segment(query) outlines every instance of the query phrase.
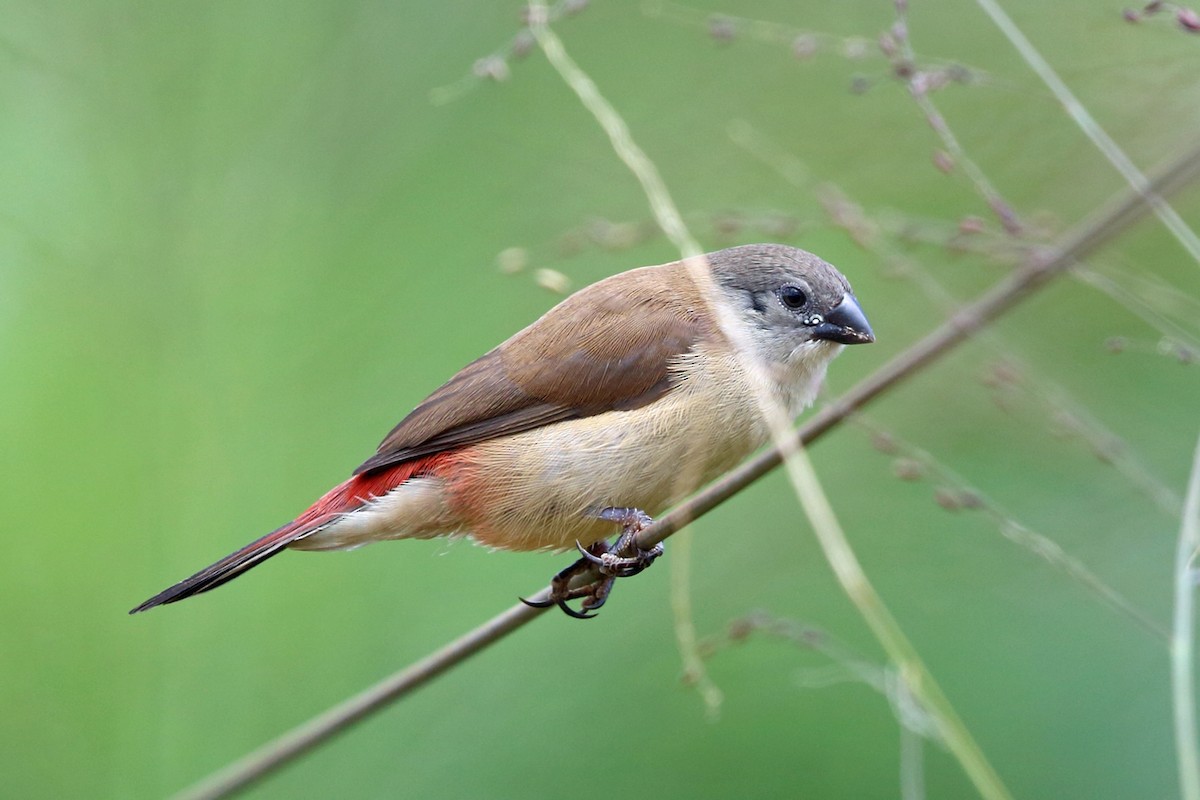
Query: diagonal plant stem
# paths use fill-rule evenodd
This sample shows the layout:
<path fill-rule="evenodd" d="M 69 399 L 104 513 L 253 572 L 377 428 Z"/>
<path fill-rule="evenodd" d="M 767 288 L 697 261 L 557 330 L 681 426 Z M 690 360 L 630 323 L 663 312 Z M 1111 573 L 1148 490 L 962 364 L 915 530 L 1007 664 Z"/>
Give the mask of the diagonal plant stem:
<path fill-rule="evenodd" d="M 890 611 L 874 588 L 853 551 L 802 444 L 790 435 L 790 419 L 778 401 L 763 389 L 756 398 L 776 448 L 785 454 L 783 466 L 827 559 L 844 590 L 895 664 L 905 685 L 932 718 L 941 736 L 984 798 L 1009 798 L 1009 793 Z M 698 285 L 721 329 L 741 357 L 742 367 L 748 376 L 763 370 L 753 355 L 753 348 L 717 297 L 710 271 L 697 242 L 691 237 L 656 167 L 631 137 L 627 125 L 582 69 L 570 58 L 558 37 L 549 29 L 544 6 L 530 5 L 530 29 L 550 62 L 608 134 L 613 147 L 641 183 L 660 226 L 681 251 L 693 280 Z M 696 647 L 690 608 L 679 595 L 688 587 L 678 578 L 673 582 L 677 637 L 690 670 L 701 670 L 696 677 L 712 712 L 718 695 L 705 675 Z M 763 388 L 771 383 L 765 374 L 752 379 L 749 385 Z"/>
<path fill-rule="evenodd" d="M 990 518 L 1004 537 L 1043 559 L 1082 585 L 1112 609 L 1123 614 L 1161 642 L 1166 643 L 1170 638 L 1165 628 L 1101 579 L 1081 562 L 1063 550 L 1054 541 L 1022 524 L 1009 512 L 932 454 L 877 425 L 863 414 L 856 414 L 851 421 L 873 435 L 886 435 L 907 458 L 913 459 L 928 468 L 935 479 L 971 493 L 975 498 L 979 512 Z"/>
<path fill-rule="evenodd" d="M 918 71 L 915 51 L 911 43 L 907 15 L 907 0 L 895 0 L 897 24 L 893 29 L 893 35 L 899 47 L 907 68 L 903 78 L 911 96 L 926 117 L 928 123 L 942 141 L 948 151 L 999 220 L 1005 231 L 1014 236 L 1022 232 L 1023 226 L 1013 208 L 995 187 L 980 167 L 968 155 L 932 98 L 922 73 Z"/>
<path fill-rule="evenodd" d="M 1153 188 L 1150 181 L 1139 169 L 1071 91 L 996 0 L 977 0 L 978 4 L 996 25 L 1063 106 L 1069 116 L 1117 170 L 1131 187 L 1140 193 L 1159 219 L 1195 261 L 1200 265 L 1200 239 L 1173 207 Z"/>
<path fill-rule="evenodd" d="M 1200 440 L 1198 440 L 1193 462 L 1177 548 L 1174 573 L 1174 608 L 1170 652 L 1174 723 L 1181 796 L 1186 800 L 1200 800 L 1200 745 L 1197 740 L 1194 685 L 1194 589 L 1196 581 L 1195 559 L 1200 551 Z"/>
<path fill-rule="evenodd" d="M 938 734 L 929 715 L 912 696 L 894 668 L 873 664 L 859 656 L 822 629 L 798 620 L 774 616 L 762 610 L 731 620 L 723 634 L 706 640 L 706 658 L 715 659 L 717 652 L 748 640 L 752 634 L 764 635 L 820 654 L 830 662 L 828 667 L 803 670 L 796 675 L 796 685 L 805 689 L 817 689 L 843 682 L 857 682 L 869 687 L 885 698 L 900 731 L 899 783 L 901 800 L 921 800 L 925 797 L 923 743 L 927 738 L 940 745 Z"/>
<path fill-rule="evenodd" d="M 800 428 L 798 437 L 805 446 L 846 420 L 852 413 L 933 362 L 1045 286 L 1053 278 L 1090 255 L 1148 213 L 1148 205 L 1140 191 L 1127 190 L 1064 236 L 1059 246 L 1039 249 L 1026 265 L 1012 273 L 973 303 L 963 307 L 941 325 L 835 400 L 821 409 Z M 639 535 L 638 544 L 645 549 L 673 534 L 687 520 L 716 506 L 780 464 L 781 454 L 772 449 L 748 461 L 679 506 Z M 1164 167 L 1149 187 L 1154 193 L 1164 197 L 1200 178 L 1200 146 Z"/>
<path fill-rule="evenodd" d="M 702 698 L 709 719 L 717 719 L 724 697 L 723 692 L 710 677 L 700 651 L 696 629 L 692 612 L 690 582 L 693 540 L 691 536 L 676 537 L 672 545 L 670 581 L 670 600 L 675 621 L 674 625 L 677 644 L 683 664 L 683 682 L 694 687 Z M 682 552 L 683 558 L 675 559 Z"/>
<path fill-rule="evenodd" d="M 955 756 L 981 795 L 986 798 L 1010 798 L 1009 793 L 913 646 L 874 589 L 856 557 L 818 480 L 805 450 L 799 447 L 786 454 L 784 464 L 801 494 L 802 505 L 823 550 L 840 583 L 896 667 L 903 685 L 930 716 L 942 741 Z"/>
<path fill-rule="evenodd" d="M 1006 313 L 1076 262 L 1086 258 L 1148 213 L 1144 194 L 1129 189 L 1066 236 L 1058 247 L 1048 250 L 896 357 L 808 420 L 796 433 L 797 440 L 807 446 L 839 425 L 856 410 L 932 364 L 966 340 L 975 331 Z M 218 798 L 232 795 L 290 763 L 354 724 L 404 697 L 545 612 L 519 603 L 434 653 L 268 743 L 181 793 L 180 798 Z M 689 499 L 639 534 L 639 544 L 644 550 L 665 539 L 692 519 L 708 512 L 778 466 L 782 455 L 773 449 L 760 454 Z M 1164 197 L 1191 183 L 1200 173 L 1200 148 L 1195 148 L 1167 166 L 1150 182 L 1150 191 Z M 536 601 L 548 599 L 549 587 L 530 598 Z"/>
<path fill-rule="evenodd" d="M 1010 514 L 930 454 L 887 433 L 914 457 L 950 483 L 969 490 L 1004 537 L 1062 570 L 1114 609 L 1120 611 L 1166 643 L 1169 637 L 1165 628 L 1136 607 L 1074 557 L 1066 553 L 1051 540 L 1021 524 Z M 1159 481 L 1126 449 L 1112 447 L 1109 443 L 1118 439 L 1065 391 L 1042 376 L 1036 383 L 1050 385 L 1050 389 L 1025 389 L 1050 415 L 1064 411 L 1070 415 L 1074 431 L 1097 453 L 1104 452 L 1109 463 L 1143 492 L 1173 519 L 1179 516 L 1182 503 L 1166 486 Z M 868 217 L 862 215 L 858 205 L 840 193 L 831 212 L 835 224 L 845 229 L 860 247 L 886 262 L 896 257 L 892 249 L 879 244 Z M 947 314 L 958 307 L 958 302 L 931 274 L 915 263 L 904 268 L 904 274 Z M 1031 367 L 1009 350 L 994 328 L 976 334 L 976 342 L 990 346 L 1007 362 L 1016 364 L 1019 372 L 1030 373 Z M 860 414 L 854 418 L 858 424 L 875 434 L 885 433 Z M 1077 277 L 1081 268 L 1077 263 L 1070 275 Z"/>
<path fill-rule="evenodd" d="M 551 64 L 605 131 L 615 152 L 637 179 L 650 205 L 657 224 L 679 251 L 689 272 L 722 330 L 732 341 L 737 342 L 734 323 L 721 314 L 721 308 L 713 301 L 714 291 L 710 270 L 700 245 L 689 231 L 656 166 L 634 140 L 625 121 L 588 76 L 568 55 L 561 41 L 548 26 L 550 16 L 545 6 L 536 2 L 529 5 L 529 29 Z M 699 691 L 710 717 L 717 716 L 723 697 L 722 692 L 710 678 L 698 650 L 689 586 L 693 547 L 691 531 L 684 531 L 676 547 L 676 557 L 671 559 L 671 605 L 674 617 L 674 632 L 686 679 Z M 697 481 L 693 478 L 689 483 L 686 469 L 675 479 L 681 486 L 694 487 Z M 743 345 L 738 352 L 748 352 Z M 769 410 L 764 403 L 764 415 Z"/>

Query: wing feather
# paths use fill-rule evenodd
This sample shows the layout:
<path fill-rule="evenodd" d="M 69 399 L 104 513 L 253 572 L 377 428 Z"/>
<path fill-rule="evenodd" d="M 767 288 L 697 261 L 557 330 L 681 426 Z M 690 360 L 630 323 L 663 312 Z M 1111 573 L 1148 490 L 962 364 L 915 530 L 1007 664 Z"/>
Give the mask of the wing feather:
<path fill-rule="evenodd" d="M 386 468 L 411 459 L 533 429 L 559 421 L 643 406 L 666 394 L 673 386 L 672 362 L 713 332 L 701 312 L 701 299 L 679 263 L 633 270 L 593 285 L 569 297 L 534 323 L 456 374 L 401 421 L 381 443 L 376 454 L 357 469 L 355 474 Z"/>

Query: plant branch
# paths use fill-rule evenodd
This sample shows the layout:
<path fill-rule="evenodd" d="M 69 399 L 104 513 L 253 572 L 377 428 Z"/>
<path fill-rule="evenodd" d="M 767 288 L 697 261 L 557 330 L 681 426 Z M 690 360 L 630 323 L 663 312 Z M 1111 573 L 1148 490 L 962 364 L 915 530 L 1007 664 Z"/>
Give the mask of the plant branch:
<path fill-rule="evenodd" d="M 1139 192 L 1163 224 L 1196 262 L 1200 265 L 1200 239 L 1170 204 L 1155 190 L 1150 181 L 1139 169 L 1071 91 L 1040 53 L 995 0 L 977 0 L 978 4 L 1062 105 L 1069 116 L 1134 190 Z"/>
<path fill-rule="evenodd" d="M 1174 722 L 1181 795 L 1186 800 L 1200 800 L 1200 757 L 1197 740 L 1194 685 L 1194 588 L 1196 581 L 1195 559 L 1200 549 L 1200 440 L 1198 440 L 1187 491 L 1175 561 L 1173 622 L 1170 651 Z"/>
<path fill-rule="evenodd" d="M 737 342 L 735 324 L 712 299 L 715 291 L 709 266 L 698 242 L 689 231 L 656 165 L 634 140 L 626 122 L 616 109 L 602 94 L 594 82 L 570 57 L 560 39 L 548 26 L 549 14 L 544 5 L 534 2 L 529 5 L 529 29 L 551 65 L 605 132 L 614 151 L 638 181 L 649 204 L 657 224 L 680 253 L 689 274 L 700 290 L 723 332 Z M 689 585 L 693 549 L 690 532 L 685 531 L 678 540 L 677 557 L 670 560 L 671 605 L 674 615 L 674 632 L 683 665 L 686 680 L 697 687 L 711 719 L 718 715 L 723 695 L 707 673 L 697 648 Z M 684 469 L 675 478 L 677 485 L 691 489 L 700 481 Z M 786 420 L 781 425 L 785 435 L 789 427 Z"/>
<path fill-rule="evenodd" d="M 1005 231 L 1014 236 L 1022 232 L 1023 226 L 1012 207 L 991 182 L 983 171 L 966 152 L 931 96 L 930 82 L 926 73 L 918 69 L 916 55 L 910 39 L 906 0 L 899 0 L 895 2 L 897 21 L 890 34 L 900 50 L 900 62 L 893 59 L 895 72 L 904 82 L 911 96 L 926 117 L 928 123 L 942 141 L 947 150 L 998 218 Z"/>
<path fill-rule="evenodd" d="M 879 395 L 930 365 L 982 327 L 1007 312 L 1077 261 L 1085 259 L 1148 213 L 1144 192 L 1128 190 L 1065 237 L 1059 247 L 1048 250 L 902 353 L 829 405 L 824 407 L 797 431 L 796 438 L 805 445 L 811 444 Z M 268 775 L 375 712 L 406 695 L 545 612 L 519 603 L 469 632 L 438 651 L 267 744 L 179 795 L 184 798 L 216 798 L 229 796 Z M 716 507 L 777 466 L 782 458 L 776 449 L 757 456 L 688 500 L 639 534 L 639 545 L 646 549 L 663 540 L 688 522 Z M 1148 191 L 1163 198 L 1193 181 L 1200 172 L 1200 147 L 1172 162 L 1149 184 Z M 544 600 L 550 595 L 547 587 L 531 599 Z"/>
<path fill-rule="evenodd" d="M 762 388 L 755 399 L 771 433 L 770 442 L 783 454 L 783 466 L 826 558 L 843 589 L 896 666 L 905 686 L 933 719 L 941 737 L 984 797 L 1008 799 L 1009 793 L 919 655 L 874 588 L 855 555 L 802 444 L 792 435 L 792 420 L 777 399 Z M 555 69 L 608 134 L 614 150 L 639 180 L 661 228 L 679 248 L 692 278 L 726 337 L 733 345 L 752 387 L 768 386 L 771 380 L 754 354 L 755 347 L 719 300 L 711 273 L 695 240 L 691 237 L 655 166 L 631 137 L 628 126 L 587 75 L 569 56 L 558 37 L 547 27 L 545 8 L 536 2 L 530 6 L 530 29 Z M 684 583 L 691 547 L 687 547 L 682 571 L 673 571 L 673 606 L 676 612 L 676 632 L 689 672 L 696 673 L 711 713 L 716 708 L 711 684 L 705 685 L 705 675 L 696 649 L 694 632 Z"/>
<path fill-rule="evenodd" d="M 845 420 L 851 413 L 942 356 L 978 330 L 1010 310 L 1062 272 L 1098 251 L 1102 246 L 1149 212 L 1145 194 L 1138 190 L 1125 191 L 1066 235 L 1058 246 L 1037 250 L 1029 262 L 975 301 L 952 315 L 947 321 L 825 407 L 821 408 L 797 433 L 805 446 Z M 647 548 L 671 535 L 681 522 L 705 513 L 780 464 L 781 454 L 772 449 L 748 461 L 678 507 L 639 535 L 638 545 Z M 1148 186 L 1148 193 L 1165 197 L 1193 181 L 1200 173 L 1200 148 L 1191 150 L 1162 170 Z"/>

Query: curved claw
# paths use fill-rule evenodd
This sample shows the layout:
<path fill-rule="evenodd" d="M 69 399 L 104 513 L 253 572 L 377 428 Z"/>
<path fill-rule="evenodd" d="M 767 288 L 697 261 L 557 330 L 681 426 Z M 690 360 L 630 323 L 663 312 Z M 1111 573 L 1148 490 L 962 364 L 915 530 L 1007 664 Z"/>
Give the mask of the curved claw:
<path fill-rule="evenodd" d="M 590 619 L 596 617 L 596 614 L 589 614 L 585 612 L 580 612 L 570 608 L 566 601 L 567 600 L 560 599 L 555 601 L 561 610 L 570 617 L 577 619 Z"/>
<path fill-rule="evenodd" d="M 647 550 L 640 549 L 635 540 L 636 533 L 652 523 L 652 519 L 638 508 L 613 508 L 592 512 L 598 517 L 621 525 L 624 530 L 613 545 L 599 539 L 587 548 L 577 540 L 575 545 L 581 556 L 575 563 L 562 570 L 552 578 L 548 599 L 542 600 L 519 599 L 528 606 L 541 609 L 556 605 L 567 615 L 576 619 L 591 619 L 606 602 L 616 579 L 638 574 L 663 553 L 663 545 L 657 544 Z M 580 610 L 576 611 L 567 604 L 569 600 L 582 599 Z M 582 583 L 572 589 L 571 582 Z"/>
<path fill-rule="evenodd" d="M 607 592 L 599 595 L 594 595 L 585 599 L 580 609 L 585 612 L 593 611 L 597 611 L 604 605 L 607 600 Z M 591 616 L 596 616 L 596 614 L 591 614 Z"/>
<path fill-rule="evenodd" d="M 586 548 L 577 540 L 575 543 L 578 550 L 586 560 L 598 566 L 604 566 L 605 562 L 601 557 L 596 555 Z"/>
<path fill-rule="evenodd" d="M 617 577 L 630 577 L 640 573 L 662 554 L 663 550 L 661 543 L 646 551 L 636 550 L 633 556 L 618 556 L 611 550 L 599 555 L 584 547 L 577 540 L 576 545 L 584 560 L 597 567 L 602 575 Z"/>
<path fill-rule="evenodd" d="M 577 619 L 590 619 L 598 615 L 584 612 L 577 612 L 569 607 L 565 599 L 556 599 L 552 598 L 539 601 L 530 600 L 519 596 L 520 602 L 532 608 L 544 609 L 556 605 L 567 615 Z"/>

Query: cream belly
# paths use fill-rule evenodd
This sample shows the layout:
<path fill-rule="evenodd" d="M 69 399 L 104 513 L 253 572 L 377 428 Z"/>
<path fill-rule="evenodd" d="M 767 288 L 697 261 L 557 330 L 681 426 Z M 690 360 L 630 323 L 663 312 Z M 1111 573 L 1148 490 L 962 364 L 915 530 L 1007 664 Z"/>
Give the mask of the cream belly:
<path fill-rule="evenodd" d="M 596 513 L 608 507 L 635 507 L 655 516 L 738 463 L 767 440 L 767 429 L 757 403 L 760 395 L 732 356 L 693 352 L 675 366 L 680 383 L 661 399 L 631 411 L 612 411 L 476 444 L 455 453 L 433 476 L 414 479 L 292 545 L 299 549 L 339 549 L 383 539 L 467 535 L 488 546 L 512 550 L 565 549 L 615 535 L 615 525 L 596 518 Z M 794 368 L 773 376 L 766 393 L 784 402 L 792 415 L 811 402 L 834 350 L 826 349 L 799 354 Z"/>
<path fill-rule="evenodd" d="M 636 507 L 654 516 L 742 460 L 765 440 L 765 429 L 745 406 L 749 395 L 716 397 L 704 391 L 678 391 L 668 398 L 641 409 L 606 413 L 471 447 L 454 479 L 447 483 L 451 502 L 471 524 L 473 536 L 483 544 L 511 549 L 566 549 L 578 542 L 586 545 L 617 532 L 612 523 L 596 519 L 597 512 L 609 507 Z"/>

